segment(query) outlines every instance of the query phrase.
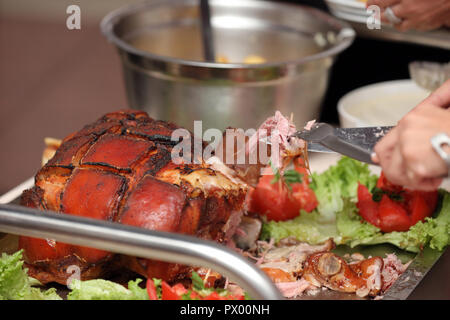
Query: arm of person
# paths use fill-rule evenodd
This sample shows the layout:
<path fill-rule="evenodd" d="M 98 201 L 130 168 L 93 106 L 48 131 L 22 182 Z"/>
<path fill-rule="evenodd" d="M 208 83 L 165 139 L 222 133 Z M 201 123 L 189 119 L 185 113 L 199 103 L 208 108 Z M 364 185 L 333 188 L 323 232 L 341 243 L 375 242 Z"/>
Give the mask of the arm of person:
<path fill-rule="evenodd" d="M 437 29 L 444 26 L 450 26 L 450 0 L 367 0 L 367 6 L 375 5 L 380 7 L 382 13 L 384 12 L 387 7 L 391 7 L 392 11 L 398 18 L 403 19 L 401 23 L 394 26 L 401 31 L 407 31 L 413 29 L 420 31 L 427 31 Z M 381 20 L 387 23 L 389 22 L 383 14 L 381 14 Z"/>
<path fill-rule="evenodd" d="M 373 161 L 380 164 L 388 180 L 393 183 L 420 190 L 432 190 L 438 188 L 442 181 L 442 177 L 448 176 L 448 168 L 446 163 L 432 147 L 430 139 L 437 134 L 444 133 L 450 136 L 450 80 L 445 83 L 400 120 L 396 127 L 389 132 L 375 147 Z M 443 149 L 450 155 L 450 145 Z"/>

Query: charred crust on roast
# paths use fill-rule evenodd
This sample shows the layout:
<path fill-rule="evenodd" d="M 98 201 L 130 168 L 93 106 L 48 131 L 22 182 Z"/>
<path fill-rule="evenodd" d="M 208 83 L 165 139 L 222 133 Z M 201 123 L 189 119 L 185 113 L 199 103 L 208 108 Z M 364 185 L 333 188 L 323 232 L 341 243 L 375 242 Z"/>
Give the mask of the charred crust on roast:
<path fill-rule="evenodd" d="M 171 137 L 158 134 L 156 134 L 150 135 L 139 132 L 133 132 L 133 134 L 143 137 L 149 140 L 154 142 L 163 144 L 168 145 L 172 145 L 174 146 L 180 142 L 178 141 L 173 141 Z"/>
<path fill-rule="evenodd" d="M 156 149 L 157 149 L 157 153 L 152 155 L 148 157 L 146 165 L 152 168 L 148 170 L 144 173 L 146 174 L 144 175 L 149 174 L 153 176 L 155 175 L 171 161 L 171 154 L 167 148 L 163 146 L 157 144 Z"/>
<path fill-rule="evenodd" d="M 42 209 L 46 209 L 45 203 L 43 203 L 43 196 L 44 190 L 43 190 L 38 186 L 33 186 L 32 188 L 24 190 L 22 193 L 20 201 L 21 205 L 34 208 Z"/>
<path fill-rule="evenodd" d="M 116 167 L 104 162 L 85 162 L 79 167 L 90 168 L 96 168 L 96 166 L 99 166 L 104 167 L 107 169 L 111 169 L 111 171 L 109 172 L 116 173 L 121 173 L 128 174 L 132 172 L 132 169 L 130 168 L 120 168 Z"/>

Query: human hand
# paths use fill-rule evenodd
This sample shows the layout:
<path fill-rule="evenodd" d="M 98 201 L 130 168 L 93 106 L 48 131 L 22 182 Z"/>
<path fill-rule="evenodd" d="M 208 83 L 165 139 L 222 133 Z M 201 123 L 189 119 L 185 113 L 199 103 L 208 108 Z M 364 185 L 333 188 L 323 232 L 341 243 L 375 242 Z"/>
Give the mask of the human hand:
<path fill-rule="evenodd" d="M 450 91 L 450 80 L 449 80 L 400 120 L 397 126 L 393 129 L 375 146 L 374 151 L 373 161 L 380 164 L 386 177 L 392 183 L 419 190 L 436 190 L 442 181 L 442 177 L 448 175 L 448 168 L 445 162 L 433 148 L 430 142 L 431 137 L 439 133 L 445 133 L 450 136 Z M 445 151 L 450 154 L 450 145 Z"/>
<path fill-rule="evenodd" d="M 420 31 L 427 31 L 437 29 L 443 26 L 450 26 L 450 0 L 371 0 L 367 0 L 367 6 L 376 5 L 380 7 L 381 11 L 381 19 L 383 22 L 390 23 L 383 13 L 387 7 L 390 7 L 394 13 L 398 18 L 402 19 L 401 23 L 394 25 L 399 31 L 407 31 L 413 29 Z"/>

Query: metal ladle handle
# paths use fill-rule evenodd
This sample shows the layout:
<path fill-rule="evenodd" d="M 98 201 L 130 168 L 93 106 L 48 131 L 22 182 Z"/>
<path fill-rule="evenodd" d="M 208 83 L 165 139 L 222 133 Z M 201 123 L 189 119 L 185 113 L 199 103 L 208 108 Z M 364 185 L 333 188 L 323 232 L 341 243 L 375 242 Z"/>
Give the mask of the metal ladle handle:
<path fill-rule="evenodd" d="M 214 43 L 213 33 L 211 23 L 211 11 L 210 7 L 209 0 L 200 0 L 200 8 L 201 32 L 203 49 L 204 57 L 205 61 L 210 62 L 215 62 Z"/>
<path fill-rule="evenodd" d="M 0 231 L 20 235 L 42 238 L 48 238 L 67 243 L 96 248 L 127 255 L 195 266 L 201 266 L 210 268 L 222 274 L 241 286 L 249 294 L 252 299 L 265 299 L 270 300 L 283 299 L 279 291 L 265 273 L 235 252 L 212 241 L 207 241 L 190 236 L 144 229 L 111 222 L 46 211 L 41 211 L 34 209 L 18 206 L 0 204 Z"/>

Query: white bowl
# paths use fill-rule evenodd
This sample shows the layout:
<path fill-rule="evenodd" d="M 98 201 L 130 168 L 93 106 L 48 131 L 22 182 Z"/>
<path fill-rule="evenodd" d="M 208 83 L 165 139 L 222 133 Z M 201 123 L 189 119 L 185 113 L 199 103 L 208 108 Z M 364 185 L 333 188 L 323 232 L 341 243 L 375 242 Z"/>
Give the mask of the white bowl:
<path fill-rule="evenodd" d="M 390 81 L 373 84 L 359 88 L 348 93 L 341 98 L 338 103 L 338 112 L 341 127 L 356 127 L 379 126 L 394 126 L 404 115 L 418 104 L 430 94 L 430 92 L 416 85 L 413 81 L 409 80 L 400 80 Z"/>

